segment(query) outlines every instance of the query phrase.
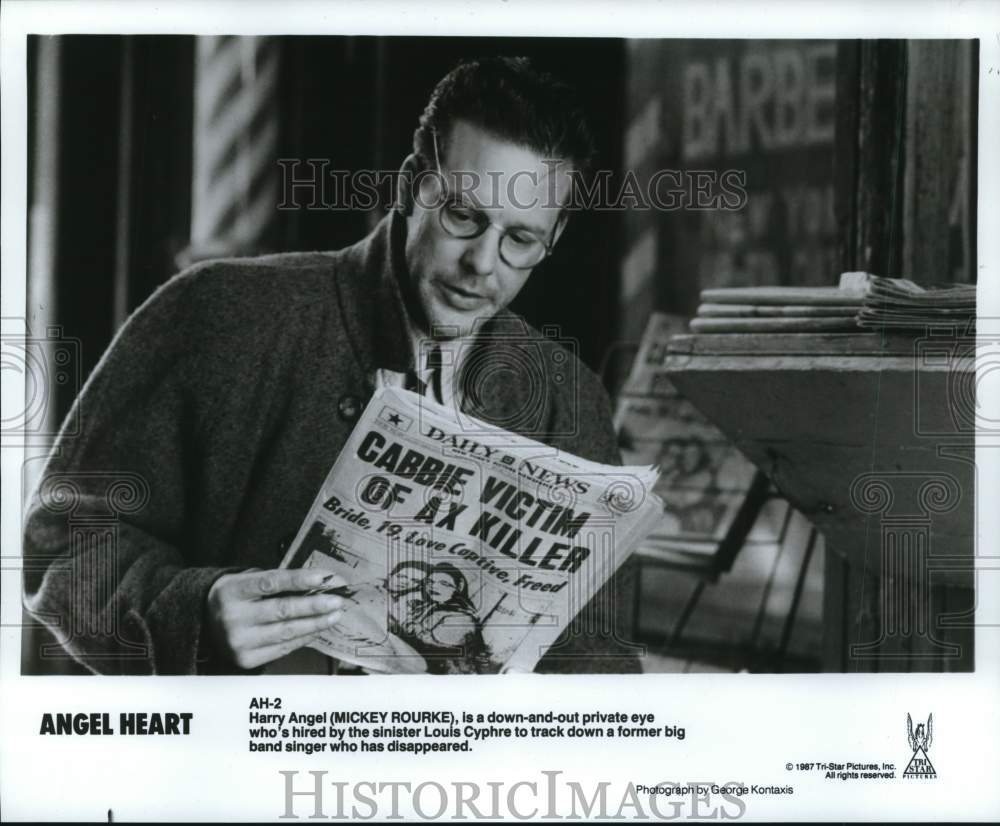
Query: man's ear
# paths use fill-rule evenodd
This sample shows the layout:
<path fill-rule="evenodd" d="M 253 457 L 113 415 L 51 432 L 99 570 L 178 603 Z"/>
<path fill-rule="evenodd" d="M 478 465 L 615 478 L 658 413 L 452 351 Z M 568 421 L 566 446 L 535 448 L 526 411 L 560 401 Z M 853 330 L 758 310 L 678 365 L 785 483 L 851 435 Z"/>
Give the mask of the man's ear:
<path fill-rule="evenodd" d="M 408 216 L 412 214 L 414 202 L 414 183 L 417 179 L 417 175 L 421 168 L 420 162 L 417 156 L 411 152 L 403 161 L 397 183 L 396 202 L 395 207 L 401 214 Z"/>

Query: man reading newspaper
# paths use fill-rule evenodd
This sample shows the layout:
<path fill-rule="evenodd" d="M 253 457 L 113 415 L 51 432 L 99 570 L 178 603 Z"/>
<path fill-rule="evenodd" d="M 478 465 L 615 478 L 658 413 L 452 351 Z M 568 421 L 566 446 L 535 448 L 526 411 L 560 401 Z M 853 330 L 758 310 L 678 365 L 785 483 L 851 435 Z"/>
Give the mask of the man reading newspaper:
<path fill-rule="evenodd" d="M 438 83 L 421 117 L 399 179 L 397 205 L 367 238 L 344 250 L 208 262 L 190 268 L 161 287 L 124 325 L 76 401 L 79 433 L 61 433 L 27 511 L 25 535 L 25 605 L 55 633 L 63 647 L 92 671 L 165 674 L 232 673 L 257 669 L 336 673 L 346 667 L 308 647 L 348 620 L 358 607 L 342 576 L 317 567 L 278 567 L 370 397 L 381 388 L 409 388 L 454 410 L 590 461 L 618 464 L 608 400 L 597 378 L 569 353 L 506 310 L 538 264 L 552 253 L 566 225 L 574 175 L 585 170 L 592 155 L 592 139 L 568 88 L 519 59 L 490 59 L 462 64 Z M 626 566 L 593 597 L 576 627 L 571 626 L 538 664 L 538 671 L 638 672 L 635 648 L 624 642 L 633 600 L 633 579 Z M 436 621 L 429 592 L 393 635 L 403 655 L 412 655 L 418 626 Z M 114 530 L 94 542 L 70 543 L 70 522 L 114 516 Z M 462 584 L 442 567 L 425 587 L 462 594 Z M 474 613 L 462 597 L 448 597 L 455 614 Z M 385 570 L 369 587 L 391 588 Z"/>
<path fill-rule="evenodd" d="M 622 468 L 590 462 L 519 435 L 456 415 L 453 409 L 399 389 L 383 388 L 376 392 L 320 490 L 283 562 L 292 567 L 318 568 L 340 576 L 334 588 L 351 606 L 333 628 L 322 631 L 310 646 L 339 659 L 387 672 L 483 673 L 532 668 L 575 614 L 662 516 L 663 505 L 651 492 L 657 473 L 653 467 Z"/>

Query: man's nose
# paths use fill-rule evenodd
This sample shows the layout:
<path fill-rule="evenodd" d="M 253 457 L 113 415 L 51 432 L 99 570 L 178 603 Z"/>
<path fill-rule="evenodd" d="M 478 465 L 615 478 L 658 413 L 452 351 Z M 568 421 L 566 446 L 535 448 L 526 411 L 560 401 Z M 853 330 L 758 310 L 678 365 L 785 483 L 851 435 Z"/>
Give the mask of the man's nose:
<path fill-rule="evenodd" d="M 493 273 L 497 265 L 499 250 L 500 232 L 495 226 L 489 226 L 480 236 L 469 240 L 462 257 L 463 262 L 468 269 L 476 275 L 487 276 Z"/>

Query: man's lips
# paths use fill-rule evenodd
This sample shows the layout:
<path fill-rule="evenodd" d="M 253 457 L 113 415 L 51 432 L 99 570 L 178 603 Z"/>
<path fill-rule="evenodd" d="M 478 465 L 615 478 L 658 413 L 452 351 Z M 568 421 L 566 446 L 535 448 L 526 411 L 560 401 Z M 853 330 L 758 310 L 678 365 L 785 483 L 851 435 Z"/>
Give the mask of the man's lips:
<path fill-rule="evenodd" d="M 463 310 L 478 309 L 491 300 L 486 296 L 466 289 L 442 282 L 440 282 L 440 290 L 446 302 L 454 308 Z"/>

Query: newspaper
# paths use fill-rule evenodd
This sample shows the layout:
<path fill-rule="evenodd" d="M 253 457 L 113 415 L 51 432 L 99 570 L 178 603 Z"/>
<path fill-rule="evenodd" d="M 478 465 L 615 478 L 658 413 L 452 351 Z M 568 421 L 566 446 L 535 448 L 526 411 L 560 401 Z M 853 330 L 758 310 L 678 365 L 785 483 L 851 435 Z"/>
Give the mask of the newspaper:
<path fill-rule="evenodd" d="M 925 330 L 928 325 L 941 324 L 961 325 L 963 329 L 974 329 L 976 321 L 976 306 L 977 286 L 973 284 L 963 284 L 919 285 L 907 279 L 871 276 L 870 289 L 858 314 L 858 324 L 864 328 L 887 329 L 908 329 Z"/>
<path fill-rule="evenodd" d="M 342 620 L 311 646 L 333 657 L 375 671 L 401 673 L 495 673 L 506 669 L 531 670 L 554 640 L 660 518 L 664 505 L 652 491 L 659 472 L 653 467 L 625 467 L 597 464 L 470 418 L 408 391 L 383 387 L 375 393 L 328 476 L 282 562 L 283 567 L 322 567 L 342 576 L 348 585 L 335 590 L 348 600 Z"/>

